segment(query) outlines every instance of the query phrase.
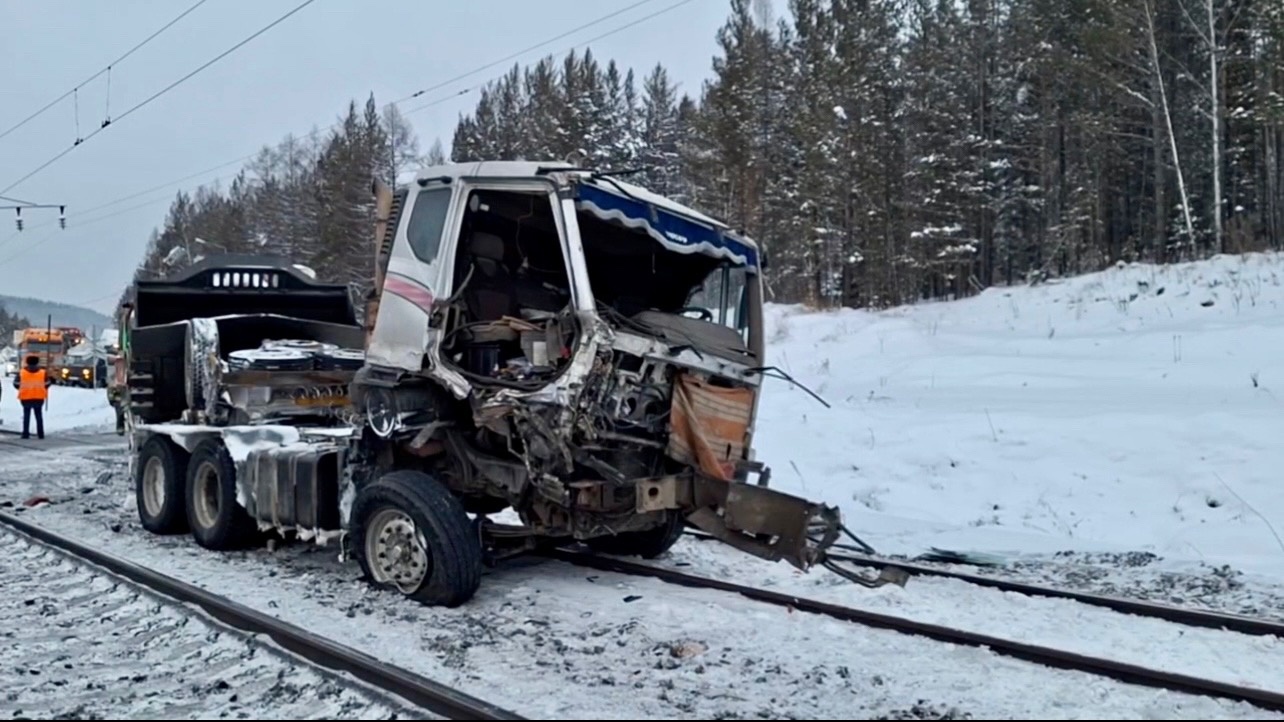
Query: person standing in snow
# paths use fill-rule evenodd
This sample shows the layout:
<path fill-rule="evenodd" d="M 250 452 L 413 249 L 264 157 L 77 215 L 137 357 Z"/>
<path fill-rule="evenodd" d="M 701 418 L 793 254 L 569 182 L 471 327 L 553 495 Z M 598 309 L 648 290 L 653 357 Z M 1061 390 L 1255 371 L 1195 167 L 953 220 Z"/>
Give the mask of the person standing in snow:
<path fill-rule="evenodd" d="M 18 391 L 18 398 L 23 408 L 23 427 L 22 438 L 29 439 L 31 414 L 35 413 L 38 438 L 44 439 L 43 407 L 48 397 L 48 389 L 52 382 L 45 369 L 39 368 L 39 356 L 29 355 L 26 359 L 27 365 L 14 376 L 13 385 Z"/>

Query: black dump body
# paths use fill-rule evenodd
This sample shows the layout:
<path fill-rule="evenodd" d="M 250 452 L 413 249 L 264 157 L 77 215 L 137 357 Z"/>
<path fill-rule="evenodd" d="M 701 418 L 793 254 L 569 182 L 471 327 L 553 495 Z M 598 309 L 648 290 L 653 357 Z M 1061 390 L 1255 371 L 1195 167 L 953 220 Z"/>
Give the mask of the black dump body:
<path fill-rule="evenodd" d="M 219 354 L 224 357 L 232 351 L 257 348 L 264 339 L 310 339 L 333 343 L 345 348 L 361 348 L 365 340 L 347 286 L 317 283 L 292 267 L 289 261 L 275 257 L 227 255 L 210 258 L 168 279 L 137 281 L 130 292 L 134 310 L 130 331 L 130 386 L 141 390 L 133 409 L 145 424 L 176 420 L 187 406 L 186 379 L 189 323 L 192 319 L 238 316 L 219 320 Z"/>

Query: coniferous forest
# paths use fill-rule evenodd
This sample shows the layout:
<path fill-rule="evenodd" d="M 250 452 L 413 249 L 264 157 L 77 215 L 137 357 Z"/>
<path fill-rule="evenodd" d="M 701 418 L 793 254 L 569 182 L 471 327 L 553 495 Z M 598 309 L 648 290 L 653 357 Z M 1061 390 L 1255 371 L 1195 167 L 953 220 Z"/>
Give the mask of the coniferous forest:
<path fill-rule="evenodd" d="M 9 345 L 14 331 L 24 329 L 32 326 L 31 322 L 26 318 L 10 312 L 2 305 L 0 305 L 0 349 Z"/>
<path fill-rule="evenodd" d="M 664 66 L 626 69 L 590 50 L 515 67 L 483 89 L 472 112 L 459 119 L 448 155 L 437 142 L 424 152 L 409 122 L 392 107 L 352 103 L 336 128 L 266 148 L 223 190 L 205 188 L 176 197 L 138 272 L 145 275 L 212 251 L 282 253 L 313 267 L 327 280 L 369 284 L 373 206 L 369 181 L 441 159 L 561 159 L 578 150 L 598 169 L 643 169 L 629 178 L 741 228 L 765 248 L 771 301 L 879 308 L 915 300 L 964 296 L 996 284 L 1021 283 L 1097 270 L 1119 261 L 1173 262 L 1284 245 L 1284 4 L 1276 0 L 789 0 L 787 17 L 774 17 L 763 0 L 730 0 L 707 83 L 692 93 L 680 94 Z"/>

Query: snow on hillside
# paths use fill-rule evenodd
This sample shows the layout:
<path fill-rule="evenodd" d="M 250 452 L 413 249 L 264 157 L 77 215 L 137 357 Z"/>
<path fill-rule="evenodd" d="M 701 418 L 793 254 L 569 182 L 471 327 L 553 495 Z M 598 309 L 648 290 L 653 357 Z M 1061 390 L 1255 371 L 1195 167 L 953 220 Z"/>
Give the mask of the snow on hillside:
<path fill-rule="evenodd" d="M 90 335 L 94 328 L 101 330 L 113 325 L 112 319 L 102 313 L 86 308 L 58 302 L 29 298 L 0 295 L 0 306 L 12 314 L 28 319 L 33 325 L 43 328 L 48 322 L 55 326 L 75 326 Z"/>
<path fill-rule="evenodd" d="M 1225 564 L 1284 578 L 1284 456 L 1281 396 L 1284 392 L 1284 256 L 1259 254 L 1165 267 L 1123 264 L 1104 272 L 1034 287 L 994 288 L 970 300 L 903 307 L 879 313 L 848 310 L 810 313 L 799 307 L 772 307 L 768 312 L 769 359 L 833 404 L 830 410 L 787 382 L 768 381 L 756 444 L 758 457 L 773 467 L 772 487 L 841 505 L 848 525 L 882 553 L 921 553 L 930 547 L 1011 554 L 1043 554 L 1060 551 L 1148 551 L 1172 560 Z"/>

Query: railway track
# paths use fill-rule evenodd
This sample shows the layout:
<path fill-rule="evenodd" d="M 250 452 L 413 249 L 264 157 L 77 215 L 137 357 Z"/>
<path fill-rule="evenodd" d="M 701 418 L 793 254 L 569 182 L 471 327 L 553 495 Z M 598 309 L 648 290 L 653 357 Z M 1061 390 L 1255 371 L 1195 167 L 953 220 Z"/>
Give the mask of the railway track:
<path fill-rule="evenodd" d="M 201 718 L 272 715 L 283 719 L 422 718 L 426 712 L 444 719 L 521 720 L 521 716 L 338 644 L 204 590 L 86 546 L 4 512 L 0 515 L 0 656 L 0 709 L 8 717 L 98 718 L 127 717 Z M 193 606 L 213 618 L 206 620 L 194 613 Z M 258 634 L 276 644 L 263 644 Z"/>
<path fill-rule="evenodd" d="M 21 431 L 13 428 L 0 427 L 0 439 L 7 438 L 21 438 Z"/>
<path fill-rule="evenodd" d="M 562 549 L 545 551 L 547 557 L 575 565 L 632 576 L 649 577 L 665 582 L 694 588 L 717 590 L 741 595 L 752 600 L 867 626 L 919 636 L 947 643 L 986 648 L 998 654 L 1054 668 L 1083 672 L 1127 683 L 1178 692 L 1248 703 L 1267 710 L 1284 712 L 1284 694 L 1254 687 L 1237 685 L 1056 649 L 829 603 L 788 594 L 695 575 L 642 563 Z M 1154 609 L 1160 605 L 1102 597 L 1100 606 L 1108 606 L 1106 599 L 1117 605 L 1109 608 L 1133 614 L 1204 627 L 1220 628 L 1216 622 L 1229 615 L 1194 610 Z M 1237 617 L 1240 628 L 1256 630 L 1248 633 L 1284 635 L 1280 624 Z M 1047 593 L 1042 595 L 1070 599 L 1073 592 L 1036 588 Z"/>
<path fill-rule="evenodd" d="M 51 432 L 46 428 L 44 440 L 31 437 L 31 441 L 50 441 L 50 439 L 64 439 L 69 442 L 78 443 L 101 443 L 84 437 L 100 437 L 101 441 L 105 441 L 109 438 L 118 438 L 114 434 L 102 433 L 90 434 L 78 433 Z M 0 427 L 0 437 L 22 439 L 22 423 L 20 419 L 15 427 Z M 32 429 L 32 434 L 37 433 Z"/>
<path fill-rule="evenodd" d="M 113 432 L 81 433 L 52 432 L 46 429 L 46 440 L 53 438 L 62 438 L 83 443 L 97 443 L 84 438 L 85 436 L 100 437 L 104 440 L 108 438 L 118 438 Z M 21 423 L 15 426 L 0 426 L 0 435 L 16 437 L 21 438 Z"/>
<path fill-rule="evenodd" d="M 60 432 L 47 432 L 44 439 L 31 438 L 26 440 L 22 438 L 20 427 L 16 428 L 0 426 L 0 447 L 11 449 L 46 450 L 64 448 L 88 448 L 108 446 L 118 443 L 123 447 L 125 442 L 113 434 L 83 434 Z"/>
<path fill-rule="evenodd" d="M 890 568 L 898 569 L 911 576 L 925 576 L 958 580 L 972 585 L 1036 597 L 1069 600 L 1122 613 L 1168 621 L 1188 626 L 1231 631 L 1258 636 L 1274 636 L 1284 639 L 1284 622 L 1208 610 L 1203 610 L 1132 599 L 1074 591 L 961 572 L 861 553 L 847 547 L 851 553 L 830 553 L 828 557 L 845 564 L 873 569 Z M 699 532 L 687 531 L 687 535 L 699 540 L 715 540 L 712 536 Z"/>

